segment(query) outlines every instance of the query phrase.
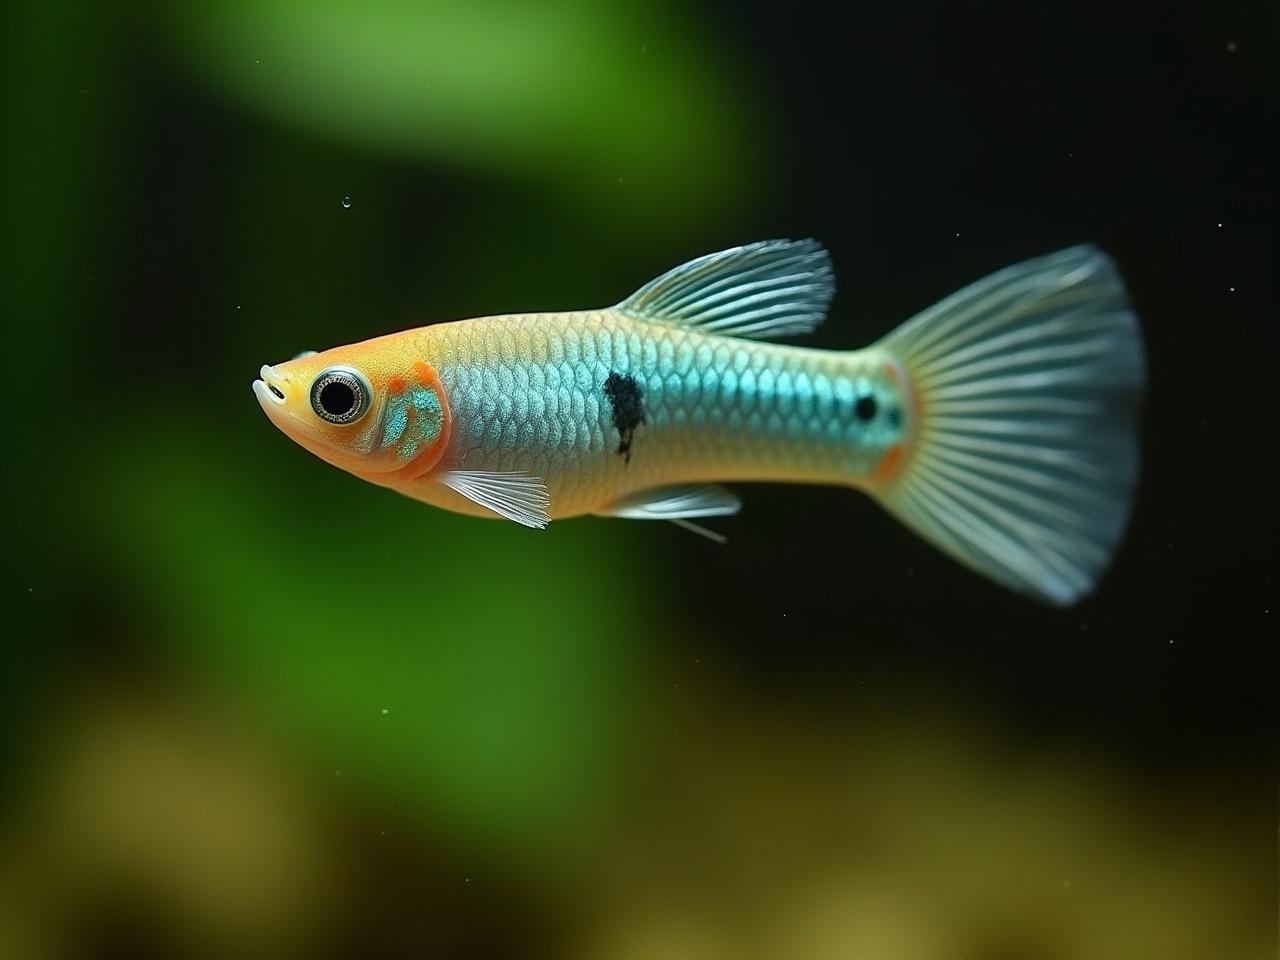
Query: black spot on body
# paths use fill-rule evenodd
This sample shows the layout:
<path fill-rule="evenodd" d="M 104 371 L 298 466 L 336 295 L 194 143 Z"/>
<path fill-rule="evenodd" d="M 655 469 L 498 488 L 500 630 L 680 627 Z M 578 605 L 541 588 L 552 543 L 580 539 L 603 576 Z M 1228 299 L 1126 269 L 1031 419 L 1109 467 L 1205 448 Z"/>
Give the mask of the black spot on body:
<path fill-rule="evenodd" d="M 856 402 L 855 407 L 855 413 L 858 418 L 864 422 L 873 419 L 877 411 L 877 403 L 875 397 L 869 394 L 861 396 Z"/>
<path fill-rule="evenodd" d="M 620 439 L 617 451 L 629 463 L 631 446 L 635 429 L 644 422 L 643 391 L 636 379 L 632 376 L 611 372 L 603 385 L 605 395 L 611 404 L 614 424 L 618 431 Z"/>

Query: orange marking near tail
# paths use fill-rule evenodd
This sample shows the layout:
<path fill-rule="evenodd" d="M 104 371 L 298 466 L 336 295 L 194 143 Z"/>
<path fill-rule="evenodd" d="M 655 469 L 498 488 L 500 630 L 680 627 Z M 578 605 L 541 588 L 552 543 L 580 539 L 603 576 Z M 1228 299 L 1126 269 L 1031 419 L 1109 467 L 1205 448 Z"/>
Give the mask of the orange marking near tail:
<path fill-rule="evenodd" d="M 406 385 L 404 380 L 397 376 L 393 376 L 388 379 L 388 388 L 392 394 L 398 395 L 404 391 Z"/>
<path fill-rule="evenodd" d="M 415 360 L 413 366 L 415 373 L 425 382 L 431 381 L 435 379 L 434 372 L 430 366 L 421 360 Z"/>
<path fill-rule="evenodd" d="M 883 372 L 887 380 L 896 388 L 901 389 L 903 378 L 903 372 L 896 363 L 887 360 L 883 367 Z M 912 412 L 918 416 L 922 410 L 922 398 L 914 378 L 909 378 L 909 393 L 912 405 Z"/>
<path fill-rule="evenodd" d="M 884 483 L 892 477 L 901 462 L 903 454 L 903 444 L 896 444 L 888 449 L 873 475 L 873 480 L 877 483 Z"/>

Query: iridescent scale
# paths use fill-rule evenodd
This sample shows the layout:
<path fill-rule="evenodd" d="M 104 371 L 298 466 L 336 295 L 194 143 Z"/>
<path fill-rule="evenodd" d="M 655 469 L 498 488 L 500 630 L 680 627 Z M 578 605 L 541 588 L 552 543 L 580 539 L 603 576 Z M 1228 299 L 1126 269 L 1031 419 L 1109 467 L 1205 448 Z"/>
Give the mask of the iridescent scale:
<path fill-rule="evenodd" d="M 848 485 L 871 477 L 888 450 L 902 443 L 910 419 L 893 359 L 882 350 L 832 352 L 719 336 L 691 327 L 638 320 L 609 311 L 491 317 L 423 328 L 413 340 L 420 355 L 439 372 L 454 423 L 445 465 L 463 470 L 524 472 L 544 479 L 551 497 L 551 515 L 560 517 L 603 510 L 611 503 L 643 490 L 692 481 L 789 481 Z"/>

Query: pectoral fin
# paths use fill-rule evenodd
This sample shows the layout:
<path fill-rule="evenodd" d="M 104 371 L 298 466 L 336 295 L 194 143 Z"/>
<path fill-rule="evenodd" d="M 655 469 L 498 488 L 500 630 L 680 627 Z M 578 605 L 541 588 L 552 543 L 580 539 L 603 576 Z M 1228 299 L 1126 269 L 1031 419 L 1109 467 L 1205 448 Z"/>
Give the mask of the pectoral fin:
<path fill-rule="evenodd" d="M 543 480 L 523 473 L 512 473 L 454 470 L 445 472 L 440 478 L 440 482 L 469 500 L 505 518 L 528 527 L 543 528 L 551 521 L 548 512 L 550 498 Z"/>

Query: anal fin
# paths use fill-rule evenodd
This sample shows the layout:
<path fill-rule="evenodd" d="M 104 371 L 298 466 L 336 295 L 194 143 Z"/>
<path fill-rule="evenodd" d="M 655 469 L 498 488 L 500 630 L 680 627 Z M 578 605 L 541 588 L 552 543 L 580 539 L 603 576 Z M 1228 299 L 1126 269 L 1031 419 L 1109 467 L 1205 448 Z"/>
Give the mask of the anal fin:
<path fill-rule="evenodd" d="M 649 489 L 616 502 L 598 511 L 598 515 L 632 519 L 671 521 L 684 528 L 722 544 L 725 540 L 723 536 L 690 521 L 694 518 L 735 515 L 741 510 L 741 501 L 735 494 L 719 486 L 708 484 L 686 484 Z"/>

